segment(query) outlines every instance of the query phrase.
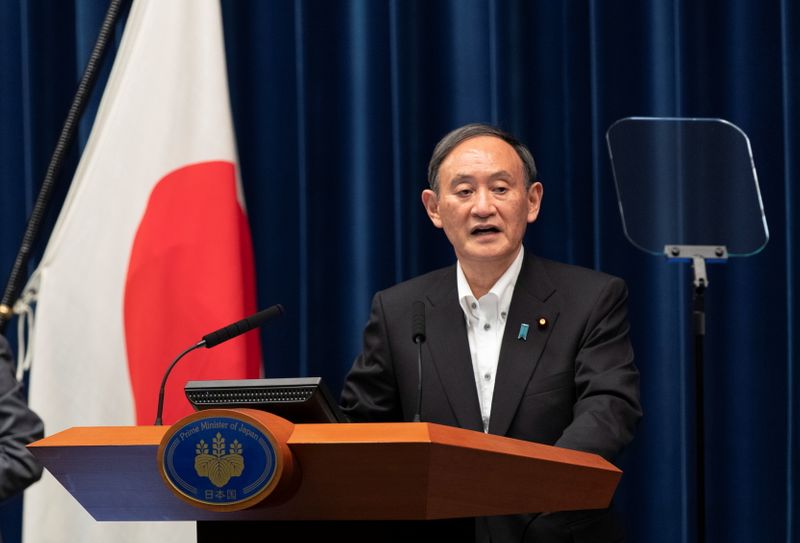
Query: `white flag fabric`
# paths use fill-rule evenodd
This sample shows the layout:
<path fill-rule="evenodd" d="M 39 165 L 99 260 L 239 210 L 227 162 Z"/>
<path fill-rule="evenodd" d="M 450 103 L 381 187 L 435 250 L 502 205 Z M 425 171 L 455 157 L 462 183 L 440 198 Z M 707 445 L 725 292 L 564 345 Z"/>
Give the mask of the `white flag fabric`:
<path fill-rule="evenodd" d="M 236 151 L 230 110 L 219 0 L 134 0 L 120 46 L 87 146 L 41 263 L 21 298 L 36 301 L 35 319 L 28 343 L 32 362 L 29 396 L 32 407 L 43 418 L 47 435 L 75 426 L 153 424 L 160 378 L 173 357 L 211 331 L 255 312 L 255 301 L 252 248 L 236 166 Z M 101 541 L 126 542 L 195 541 L 195 523 L 160 522 L 156 523 L 97 522 L 48 474 L 25 494 L 23 537 L 26 542 Z M 169 424 L 191 411 L 181 389 L 186 380 L 258 377 L 261 357 L 257 333 L 248 334 L 211 350 L 198 350 L 173 372 L 167 392 L 164 422 Z"/>

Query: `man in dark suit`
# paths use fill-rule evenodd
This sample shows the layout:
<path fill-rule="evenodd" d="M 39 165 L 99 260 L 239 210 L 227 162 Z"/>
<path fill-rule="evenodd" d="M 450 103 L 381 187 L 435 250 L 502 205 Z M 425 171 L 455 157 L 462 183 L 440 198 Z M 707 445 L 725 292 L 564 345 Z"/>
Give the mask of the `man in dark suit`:
<path fill-rule="evenodd" d="M 437 144 L 428 169 L 430 188 L 422 192 L 423 202 L 433 225 L 444 230 L 456 253 L 457 265 L 423 275 L 376 294 L 364 336 L 364 346 L 345 381 L 341 404 L 348 418 L 361 421 L 411 421 L 417 406 L 417 351 L 412 339 L 412 301 L 423 301 L 428 319 L 424 358 L 421 420 L 595 453 L 611 460 L 631 441 L 640 413 L 638 378 L 628 334 L 627 291 L 623 281 L 599 272 L 542 259 L 525 252 L 522 243 L 526 227 L 538 217 L 543 191 L 531 154 L 516 138 L 492 126 L 474 123 L 453 131 Z M 500 541 L 617 541 L 623 538 L 609 511 L 576 512 L 480 518 L 475 523 L 477 541 Z"/>

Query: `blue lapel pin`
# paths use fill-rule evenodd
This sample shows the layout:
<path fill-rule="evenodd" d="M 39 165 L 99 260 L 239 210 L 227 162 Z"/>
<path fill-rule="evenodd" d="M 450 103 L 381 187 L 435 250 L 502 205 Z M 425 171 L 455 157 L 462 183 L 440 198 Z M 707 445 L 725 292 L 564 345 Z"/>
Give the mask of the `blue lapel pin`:
<path fill-rule="evenodd" d="M 517 339 L 520 339 L 526 342 L 528 333 L 529 328 L 529 324 L 525 323 L 521 323 Z"/>

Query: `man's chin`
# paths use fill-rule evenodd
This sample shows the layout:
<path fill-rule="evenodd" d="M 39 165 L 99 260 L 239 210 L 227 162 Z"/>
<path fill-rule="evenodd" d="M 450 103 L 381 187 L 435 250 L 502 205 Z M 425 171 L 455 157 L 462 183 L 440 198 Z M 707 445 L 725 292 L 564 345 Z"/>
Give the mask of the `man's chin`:
<path fill-rule="evenodd" d="M 483 262 L 490 263 L 512 259 L 516 256 L 518 248 L 511 248 L 497 244 L 488 244 L 475 247 L 471 247 L 469 250 L 464 252 L 463 256 L 458 256 L 462 260 L 469 260 L 475 262 Z"/>

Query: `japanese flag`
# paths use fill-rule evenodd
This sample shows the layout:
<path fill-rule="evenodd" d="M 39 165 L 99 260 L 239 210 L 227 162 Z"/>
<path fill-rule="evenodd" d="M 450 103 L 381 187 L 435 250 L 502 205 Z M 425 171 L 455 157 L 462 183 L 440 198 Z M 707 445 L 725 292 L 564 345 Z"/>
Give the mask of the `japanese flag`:
<path fill-rule="evenodd" d="M 239 179 L 229 100 L 220 9 L 217 0 L 135 0 L 131 9 L 124 34 L 90 137 L 46 251 L 22 298 L 37 307 L 29 344 L 32 365 L 29 396 L 32 407 L 43 417 L 48 435 L 73 426 L 153 424 L 162 372 L 176 355 L 209 332 L 256 311 L 251 241 Z M 72 541 L 195 541 L 195 523 L 97 523 L 50 475 L 26 493 L 23 539 L 38 543 Z M 258 377 L 260 370 L 260 348 L 257 334 L 249 333 L 211 350 L 194 351 L 172 374 L 166 395 L 164 422 L 169 424 L 191 411 L 181 390 L 186 380 Z"/>

